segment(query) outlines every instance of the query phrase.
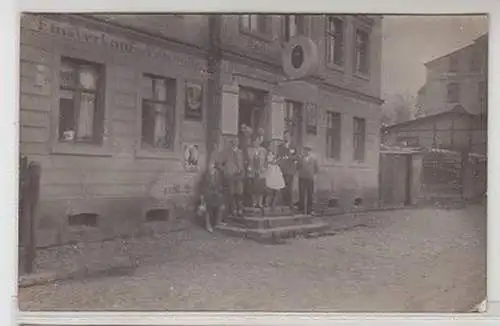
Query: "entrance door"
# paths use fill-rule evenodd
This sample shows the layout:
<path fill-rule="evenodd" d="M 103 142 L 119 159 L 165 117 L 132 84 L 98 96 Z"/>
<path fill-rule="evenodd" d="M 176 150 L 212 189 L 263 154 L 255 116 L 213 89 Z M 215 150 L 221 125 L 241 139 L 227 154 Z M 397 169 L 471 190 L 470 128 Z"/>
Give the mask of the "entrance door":
<path fill-rule="evenodd" d="M 260 128 L 264 128 L 264 111 L 265 103 L 264 98 L 264 93 L 257 90 L 246 88 L 241 88 L 240 90 L 238 120 L 238 126 L 244 124 L 250 127 L 254 132 Z"/>
<path fill-rule="evenodd" d="M 285 131 L 287 131 L 291 137 L 291 142 L 293 146 L 297 148 L 302 148 L 303 120 L 303 109 L 302 104 L 297 102 L 287 101 L 285 108 Z"/>
<path fill-rule="evenodd" d="M 379 194 L 382 205 L 392 207 L 402 207 L 411 203 L 410 200 L 411 188 L 411 156 L 407 155 L 390 153 L 384 154 L 380 153 L 379 176 Z"/>

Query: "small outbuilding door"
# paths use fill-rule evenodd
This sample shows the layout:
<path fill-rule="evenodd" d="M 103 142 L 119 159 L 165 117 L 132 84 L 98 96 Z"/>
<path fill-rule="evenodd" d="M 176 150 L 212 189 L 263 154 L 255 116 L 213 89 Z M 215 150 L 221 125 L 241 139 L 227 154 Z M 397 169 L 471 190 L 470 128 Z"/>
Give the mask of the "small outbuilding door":
<path fill-rule="evenodd" d="M 407 154 L 381 153 L 380 156 L 379 184 L 380 188 L 379 189 L 380 202 L 383 207 L 402 207 L 411 204 L 411 176 L 412 156 Z"/>

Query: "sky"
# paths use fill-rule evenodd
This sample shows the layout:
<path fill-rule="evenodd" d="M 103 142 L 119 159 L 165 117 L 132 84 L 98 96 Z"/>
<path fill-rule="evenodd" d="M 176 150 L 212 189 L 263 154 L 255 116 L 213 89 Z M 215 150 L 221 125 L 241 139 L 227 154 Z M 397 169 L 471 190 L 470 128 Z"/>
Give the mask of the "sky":
<path fill-rule="evenodd" d="M 399 93 L 415 95 L 418 90 L 425 82 L 426 75 L 424 63 L 470 44 L 478 37 L 488 31 L 488 18 L 484 16 L 385 16 L 382 22 L 383 41 L 382 54 L 382 96 Z"/>

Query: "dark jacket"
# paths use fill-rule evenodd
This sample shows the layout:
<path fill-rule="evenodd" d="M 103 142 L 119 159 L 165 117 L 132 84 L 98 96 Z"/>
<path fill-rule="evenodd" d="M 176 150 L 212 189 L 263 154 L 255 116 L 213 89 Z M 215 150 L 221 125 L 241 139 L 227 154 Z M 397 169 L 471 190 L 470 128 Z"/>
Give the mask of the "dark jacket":
<path fill-rule="evenodd" d="M 229 148 L 226 153 L 225 168 L 225 174 L 229 177 L 242 177 L 245 171 L 243 153 L 239 148 L 233 149 L 235 148 Z"/>
<path fill-rule="evenodd" d="M 249 161 L 248 171 L 247 175 L 252 178 L 263 178 L 267 168 L 267 161 L 266 163 L 267 156 L 267 152 L 265 148 L 261 147 L 256 148 L 251 146 L 248 151 L 249 158 L 250 162 Z"/>
<path fill-rule="evenodd" d="M 211 174 L 207 171 L 204 172 L 201 177 L 198 184 L 198 192 L 199 200 L 203 196 L 205 202 L 207 206 L 214 207 L 219 206 L 223 204 L 223 182 L 222 175 L 218 169 L 215 173 Z"/>
<path fill-rule="evenodd" d="M 245 167 L 249 164 L 249 161 L 248 150 L 250 146 L 250 137 L 244 133 L 242 132 L 240 132 L 238 138 L 239 136 L 239 146 L 242 152 L 243 158 L 243 163 Z"/>
<path fill-rule="evenodd" d="M 319 173 L 319 166 L 317 158 L 314 155 L 310 154 L 312 155 L 302 157 L 299 164 L 299 177 L 302 178 L 313 179 L 315 174 Z"/>
<path fill-rule="evenodd" d="M 299 157 L 297 153 L 297 150 L 290 145 L 287 148 L 284 144 L 280 144 L 278 148 L 278 163 L 284 175 L 285 174 L 293 175 L 296 174 Z"/>

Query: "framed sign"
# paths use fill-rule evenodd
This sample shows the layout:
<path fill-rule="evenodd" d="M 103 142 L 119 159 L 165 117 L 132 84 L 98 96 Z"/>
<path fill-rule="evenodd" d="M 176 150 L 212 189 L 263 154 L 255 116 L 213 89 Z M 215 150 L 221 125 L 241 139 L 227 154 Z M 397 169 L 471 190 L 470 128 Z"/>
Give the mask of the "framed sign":
<path fill-rule="evenodd" d="M 312 104 L 307 104 L 306 107 L 306 133 L 315 135 L 317 134 L 318 116 L 318 108 L 316 105 Z"/>
<path fill-rule="evenodd" d="M 202 84 L 198 83 L 191 82 L 187 82 L 185 92 L 185 119 L 191 120 L 202 121 L 203 93 L 203 88 Z"/>
<path fill-rule="evenodd" d="M 199 145 L 197 144 L 185 144 L 184 147 L 184 160 L 183 164 L 186 171 L 191 172 L 195 172 L 199 170 L 199 159 L 200 155 L 199 150 Z"/>

